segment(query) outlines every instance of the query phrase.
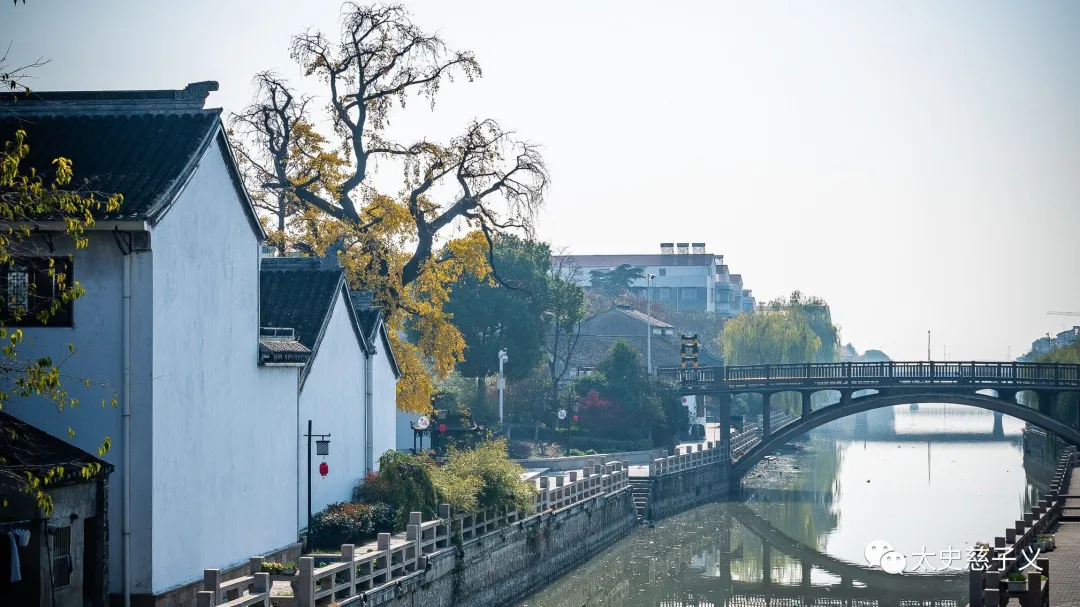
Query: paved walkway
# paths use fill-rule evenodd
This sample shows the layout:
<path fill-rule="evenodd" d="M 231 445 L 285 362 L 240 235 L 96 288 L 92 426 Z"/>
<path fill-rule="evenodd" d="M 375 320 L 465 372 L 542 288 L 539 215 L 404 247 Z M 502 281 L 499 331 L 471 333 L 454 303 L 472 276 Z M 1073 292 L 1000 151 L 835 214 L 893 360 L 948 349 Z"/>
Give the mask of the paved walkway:
<path fill-rule="evenodd" d="M 1051 532 L 1055 534 L 1056 549 L 1046 555 L 1050 560 L 1050 606 L 1055 607 L 1080 607 L 1080 521 L 1065 521 L 1059 523 L 1056 529 Z M 1080 467 L 1073 468 L 1069 489 L 1069 495 L 1080 495 Z M 1080 497 L 1071 497 L 1066 500 L 1066 507 L 1080 507 Z"/>

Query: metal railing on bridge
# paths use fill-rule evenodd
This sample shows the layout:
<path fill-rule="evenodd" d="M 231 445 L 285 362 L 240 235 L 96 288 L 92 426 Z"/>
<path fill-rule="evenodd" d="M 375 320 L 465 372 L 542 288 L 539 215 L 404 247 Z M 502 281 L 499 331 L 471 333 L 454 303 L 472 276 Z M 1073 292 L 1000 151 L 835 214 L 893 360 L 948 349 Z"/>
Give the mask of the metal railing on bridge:
<path fill-rule="evenodd" d="M 762 416 L 758 415 L 754 422 L 746 423 L 740 432 L 731 436 L 730 440 L 731 460 L 736 461 L 743 454 L 761 442 L 763 435 Z M 774 432 L 797 420 L 797 416 L 784 412 L 772 416 L 770 422 L 770 432 Z"/>
<path fill-rule="evenodd" d="M 660 374 L 685 385 L 713 386 L 730 389 L 767 388 L 855 387 L 936 385 L 940 386 L 961 385 L 1015 386 L 1019 388 L 1032 387 L 1080 387 L 1080 365 L 1048 363 L 940 362 L 935 361 L 905 362 L 890 362 L 777 364 L 688 368 L 666 368 L 660 370 Z"/>

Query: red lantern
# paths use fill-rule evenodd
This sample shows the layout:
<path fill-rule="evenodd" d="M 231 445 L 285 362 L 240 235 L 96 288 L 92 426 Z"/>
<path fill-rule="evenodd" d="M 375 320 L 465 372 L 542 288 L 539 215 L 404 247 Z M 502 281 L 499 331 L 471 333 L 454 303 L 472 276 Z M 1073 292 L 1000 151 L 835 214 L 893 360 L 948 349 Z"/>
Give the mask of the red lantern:
<path fill-rule="evenodd" d="M 324 477 L 328 475 L 329 468 L 327 463 L 326 462 L 322 462 L 319 466 L 319 472 L 322 477 Z"/>
<path fill-rule="evenodd" d="M 579 419 L 577 415 L 575 415 L 572 417 L 572 421 L 574 422 L 578 422 L 578 418 Z"/>
<path fill-rule="evenodd" d="M 440 433 L 444 433 L 446 430 L 446 425 L 444 424 L 440 424 L 439 427 L 439 431 Z"/>

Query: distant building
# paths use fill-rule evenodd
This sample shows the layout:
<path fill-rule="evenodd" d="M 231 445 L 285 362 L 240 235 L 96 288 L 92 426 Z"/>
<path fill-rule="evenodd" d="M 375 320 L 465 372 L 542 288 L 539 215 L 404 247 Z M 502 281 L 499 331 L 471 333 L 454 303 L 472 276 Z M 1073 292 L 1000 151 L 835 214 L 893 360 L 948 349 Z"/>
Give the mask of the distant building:
<path fill-rule="evenodd" d="M 617 341 L 624 341 L 640 353 L 643 365 L 647 359 L 648 339 L 645 329 L 648 318 L 644 313 L 622 306 L 616 306 L 591 318 L 583 324 L 569 353 L 567 347 L 561 346 L 556 351 L 549 339 L 549 354 L 554 355 L 560 367 L 568 364 L 569 368 L 564 376 L 565 382 L 592 373 L 606 357 Z M 653 370 L 668 367 L 678 367 L 681 361 L 681 341 L 675 327 L 656 318 L 651 318 L 649 325 L 652 331 L 651 354 Z M 722 359 L 703 346 L 699 353 L 699 365 L 704 366 L 722 366 Z"/>
<path fill-rule="evenodd" d="M 1066 347 L 1070 346 L 1080 340 L 1080 326 L 1073 326 L 1072 328 L 1058 333 L 1053 336 L 1048 335 L 1040 338 L 1032 342 L 1031 349 L 1028 353 L 1017 358 L 1017 362 L 1030 362 L 1040 355 L 1047 354 L 1057 348 Z"/>
<path fill-rule="evenodd" d="M 580 286 L 589 286 L 593 270 L 611 270 L 625 264 L 642 269 L 644 275 L 654 274 L 652 299 L 679 310 L 700 310 L 732 316 L 745 311 L 753 311 L 756 303 L 751 290 L 744 288 L 741 274 L 731 274 L 721 255 L 707 253 L 705 243 L 660 243 L 660 254 L 567 255 L 555 257 L 556 264 L 564 268 L 564 275 L 573 278 Z M 636 281 L 631 290 L 638 296 L 646 296 L 647 280 L 643 278 Z"/>

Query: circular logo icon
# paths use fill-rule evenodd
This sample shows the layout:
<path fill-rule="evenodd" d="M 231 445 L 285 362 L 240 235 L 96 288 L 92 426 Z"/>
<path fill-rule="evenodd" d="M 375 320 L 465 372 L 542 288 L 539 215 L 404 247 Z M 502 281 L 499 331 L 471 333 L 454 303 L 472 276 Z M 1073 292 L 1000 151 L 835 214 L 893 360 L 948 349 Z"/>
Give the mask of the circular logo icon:
<path fill-rule="evenodd" d="M 906 567 L 906 557 L 902 554 L 895 551 L 885 553 L 881 558 L 880 563 L 881 568 L 886 572 L 892 574 L 902 574 Z"/>
<path fill-rule="evenodd" d="M 564 409 L 560 409 L 557 414 L 558 418 L 558 419 L 563 420 L 567 417 L 567 411 Z"/>
<path fill-rule="evenodd" d="M 874 540 L 867 545 L 864 551 L 864 555 L 869 565 L 873 567 L 880 565 L 882 556 L 890 552 L 894 551 L 894 547 L 888 542 L 884 540 Z"/>
<path fill-rule="evenodd" d="M 430 424 L 430 420 L 425 416 L 420 416 L 416 422 L 415 427 L 422 430 L 428 428 Z"/>

